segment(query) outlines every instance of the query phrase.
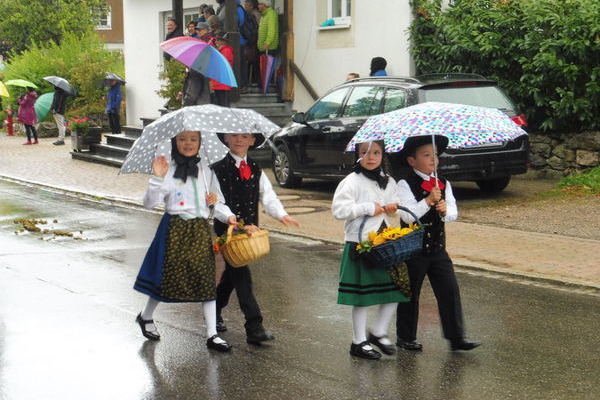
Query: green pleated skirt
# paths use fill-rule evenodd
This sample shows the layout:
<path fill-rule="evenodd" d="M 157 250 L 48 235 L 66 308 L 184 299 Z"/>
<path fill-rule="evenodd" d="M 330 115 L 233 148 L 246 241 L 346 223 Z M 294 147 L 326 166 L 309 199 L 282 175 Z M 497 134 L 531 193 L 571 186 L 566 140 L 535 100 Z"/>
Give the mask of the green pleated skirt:
<path fill-rule="evenodd" d="M 382 268 L 372 267 L 367 265 L 359 258 L 352 256 L 353 252 L 353 248 L 357 244 L 352 242 L 346 242 L 342 256 L 340 268 L 338 295 L 338 304 L 357 306 L 367 306 L 390 303 L 403 302 L 408 302 L 409 298 L 402 293 L 399 287 L 393 280 L 389 270 Z"/>

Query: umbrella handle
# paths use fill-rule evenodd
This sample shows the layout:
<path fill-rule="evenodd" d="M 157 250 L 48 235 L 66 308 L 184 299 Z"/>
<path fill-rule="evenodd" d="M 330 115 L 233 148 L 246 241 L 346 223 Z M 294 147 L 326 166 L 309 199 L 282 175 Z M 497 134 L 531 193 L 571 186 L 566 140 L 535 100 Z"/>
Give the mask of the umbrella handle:
<path fill-rule="evenodd" d="M 204 184 L 205 186 L 207 196 L 210 192 L 204 169 L 201 164 L 200 167 L 202 171 Z M 213 220 L 214 218 L 215 206 L 213 205 L 209 205 L 209 218 L 208 216 L 209 221 Z M 208 156 L 204 147 L 203 146 L 203 151 L 207 161 L 208 163 Z M 211 183 L 212 185 L 212 181 L 211 179 Z M 211 178 L 212 180 L 212 175 Z"/>

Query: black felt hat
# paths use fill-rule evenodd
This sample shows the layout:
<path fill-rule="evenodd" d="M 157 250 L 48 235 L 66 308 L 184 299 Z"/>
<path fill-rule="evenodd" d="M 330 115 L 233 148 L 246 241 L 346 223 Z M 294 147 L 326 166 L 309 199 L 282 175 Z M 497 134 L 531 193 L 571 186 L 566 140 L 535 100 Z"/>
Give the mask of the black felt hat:
<path fill-rule="evenodd" d="M 413 136 L 409 138 L 405 141 L 404 146 L 398 154 L 398 159 L 402 165 L 408 165 L 407 157 L 413 155 L 419 147 L 424 146 L 422 145 L 432 144 L 432 135 L 426 135 L 422 136 Z M 438 135 L 434 135 L 437 154 L 438 155 L 442 154 L 446 149 L 448 145 L 448 138 L 444 136 Z"/>
<path fill-rule="evenodd" d="M 253 134 L 256 138 L 254 146 L 250 146 L 250 149 L 254 149 L 259 147 L 264 144 L 266 140 L 265 136 L 261 133 L 256 133 L 248 132 L 248 134 Z M 225 133 L 217 133 L 217 136 L 222 143 L 226 146 L 229 147 L 227 143 L 225 142 L 224 137 Z M 230 133 L 233 134 L 242 134 L 240 133 Z"/>

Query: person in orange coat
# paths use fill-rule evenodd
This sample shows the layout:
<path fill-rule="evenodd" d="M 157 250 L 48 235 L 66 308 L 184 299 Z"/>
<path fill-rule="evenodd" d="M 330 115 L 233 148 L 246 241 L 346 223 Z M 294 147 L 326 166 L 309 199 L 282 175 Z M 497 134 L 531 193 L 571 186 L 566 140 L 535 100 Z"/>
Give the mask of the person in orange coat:
<path fill-rule="evenodd" d="M 210 79 L 209 83 L 211 91 L 211 103 L 214 104 L 226 107 L 230 107 L 230 95 L 231 87 L 212 79 Z M 230 46 L 229 39 L 227 34 L 218 34 L 215 39 L 216 46 L 217 48 L 229 62 L 232 67 L 234 62 L 233 48 Z"/>

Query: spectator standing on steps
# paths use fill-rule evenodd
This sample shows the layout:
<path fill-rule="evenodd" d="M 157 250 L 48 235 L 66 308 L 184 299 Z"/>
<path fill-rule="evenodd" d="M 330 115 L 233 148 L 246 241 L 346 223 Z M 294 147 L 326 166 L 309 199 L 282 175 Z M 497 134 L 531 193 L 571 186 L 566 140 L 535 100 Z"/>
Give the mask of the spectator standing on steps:
<path fill-rule="evenodd" d="M 168 40 L 176 37 L 183 36 L 183 32 L 182 31 L 178 25 L 175 19 L 171 18 L 169 18 L 166 25 L 167 33 L 165 40 Z M 164 52 L 163 53 L 163 58 L 168 61 L 172 58 L 168 53 Z"/>
<path fill-rule="evenodd" d="M 121 134 L 120 115 L 120 109 L 122 98 L 121 89 L 121 85 L 119 81 L 113 79 L 108 82 L 110 88 L 107 95 L 107 103 L 105 111 L 108 117 L 110 128 L 113 134 Z"/>
<path fill-rule="evenodd" d="M 212 92 L 211 99 L 211 103 L 225 107 L 230 107 L 230 97 L 231 87 L 222 83 L 216 81 L 210 78 L 210 85 Z M 233 67 L 234 60 L 233 49 L 230 44 L 230 39 L 227 34 L 221 34 L 216 37 L 216 46 L 217 48 L 229 62 L 232 67 Z"/>

